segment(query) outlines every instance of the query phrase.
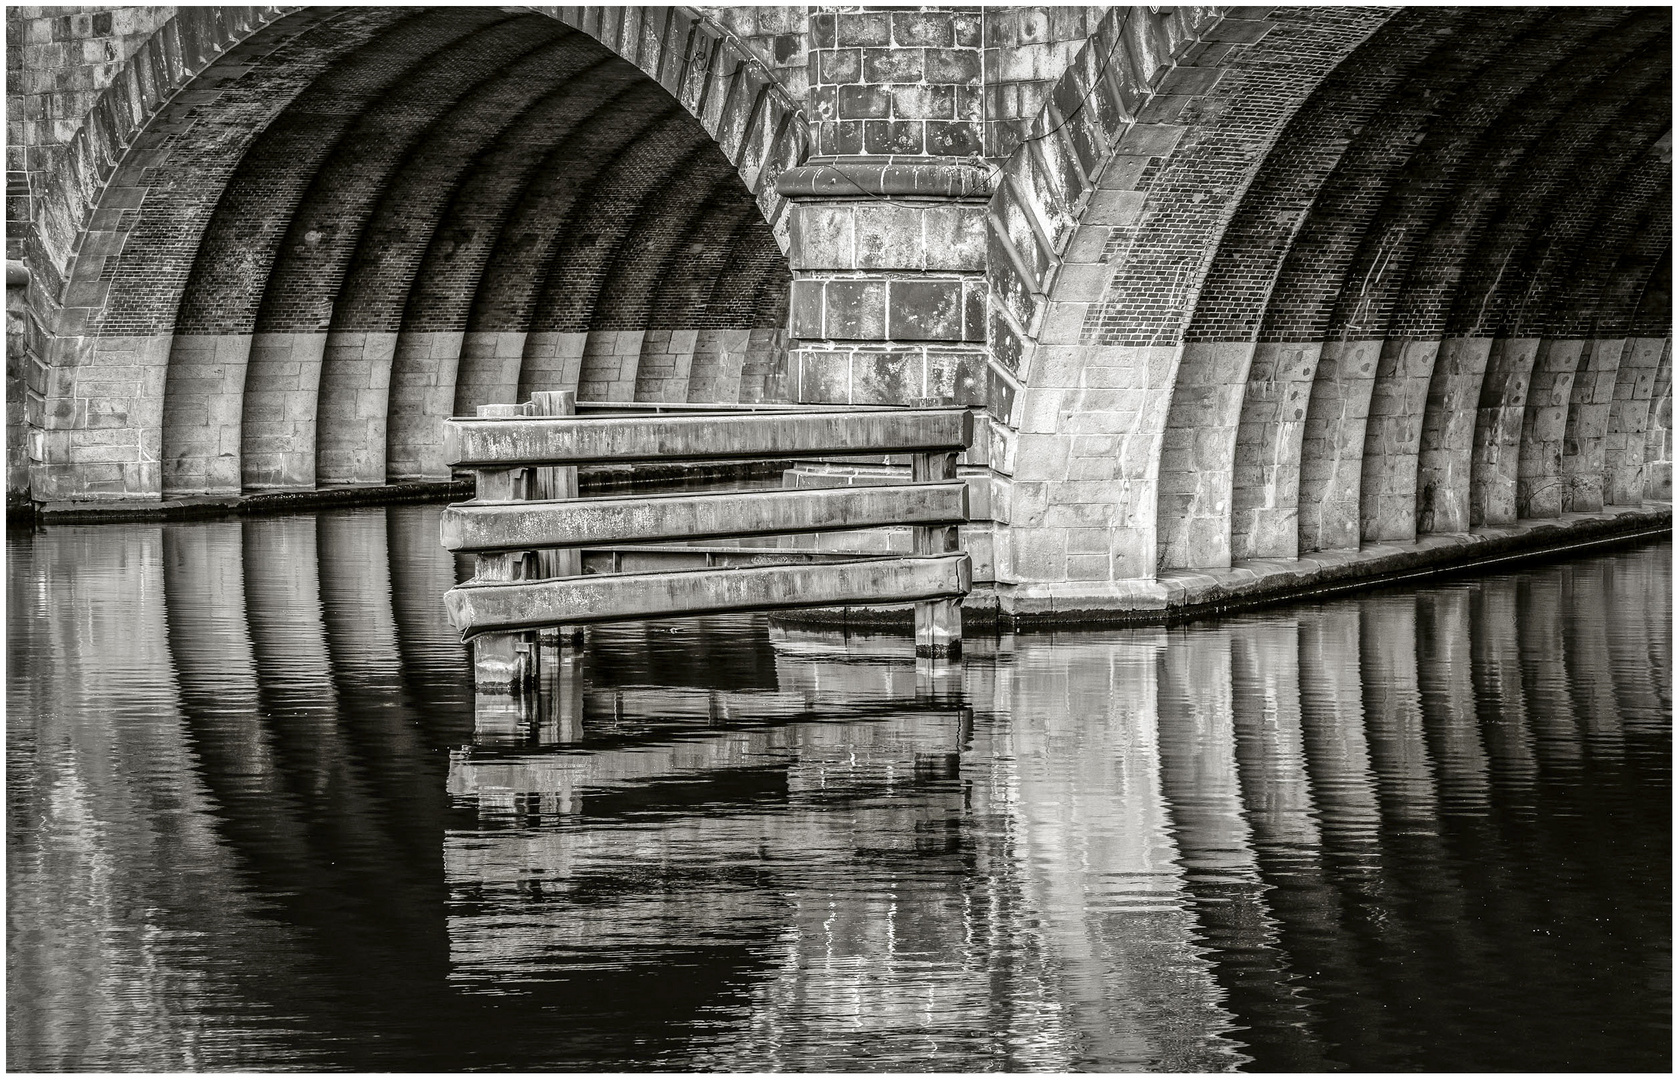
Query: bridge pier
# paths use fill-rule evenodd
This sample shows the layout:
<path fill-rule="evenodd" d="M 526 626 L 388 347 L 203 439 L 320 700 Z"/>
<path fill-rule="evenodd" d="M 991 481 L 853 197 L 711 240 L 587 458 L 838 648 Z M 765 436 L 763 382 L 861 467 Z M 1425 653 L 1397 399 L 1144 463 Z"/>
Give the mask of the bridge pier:
<path fill-rule="evenodd" d="M 16 71 L 8 265 L 8 493 L 44 521 L 233 512 L 305 493 L 402 499 L 446 478 L 444 418 L 563 389 L 594 401 L 983 407 L 988 416 L 959 466 L 976 512 L 960 536 L 980 586 L 969 613 L 1061 622 L 1165 617 L 1192 582 L 1272 576 L 1280 593 L 1325 560 L 1366 581 L 1394 553 L 1422 559 L 1452 537 L 1538 536 L 1671 498 L 1671 107 L 1665 92 L 1672 14 L 1662 9 L 1260 8 L 972 5 L 930 10 L 880 7 L 240 8 L 8 10 Z M 796 478 L 866 475 L 896 483 L 909 466 L 901 451 Z"/>

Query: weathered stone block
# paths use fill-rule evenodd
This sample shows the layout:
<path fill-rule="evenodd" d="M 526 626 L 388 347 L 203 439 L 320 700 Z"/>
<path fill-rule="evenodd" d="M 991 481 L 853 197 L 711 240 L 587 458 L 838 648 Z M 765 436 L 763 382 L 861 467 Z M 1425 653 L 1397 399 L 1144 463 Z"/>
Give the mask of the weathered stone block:
<path fill-rule="evenodd" d="M 859 350 L 853 354 L 851 401 L 858 404 L 915 404 L 926 400 L 926 375 L 924 354 L 919 351 L 897 350 Z"/>
<path fill-rule="evenodd" d="M 862 50 L 864 81 L 873 84 L 892 83 L 912 83 L 920 81 L 924 77 L 923 52 L 917 49 L 870 48 Z"/>
<path fill-rule="evenodd" d="M 852 354 L 850 350 L 827 350 L 799 348 L 790 352 L 789 361 L 793 368 L 797 401 L 809 403 L 847 403 L 851 401 L 851 366 Z"/>
<path fill-rule="evenodd" d="M 1103 188 L 1099 187 L 1092 192 L 1086 212 L 1081 221 L 1084 226 L 1112 226 L 1119 227 L 1135 225 L 1146 204 L 1146 193 L 1138 191 Z"/>
<path fill-rule="evenodd" d="M 925 78 L 932 83 L 949 83 L 970 84 L 977 83 L 981 74 L 981 64 L 979 51 L 972 49 L 953 49 L 931 48 L 925 51 Z"/>
<path fill-rule="evenodd" d="M 931 85 L 917 83 L 889 87 L 892 103 L 892 115 L 899 119 L 916 119 L 949 120 L 956 118 L 955 97 L 956 88 L 948 85 Z"/>
<path fill-rule="evenodd" d="M 879 280 L 845 279 L 828 281 L 824 286 L 824 300 L 823 337 L 839 340 L 876 341 L 885 339 L 887 327 L 887 282 Z"/>
<path fill-rule="evenodd" d="M 1066 531 L 1057 529 L 1020 527 L 1018 516 L 1010 534 L 1012 543 L 1013 569 L 1020 580 L 1035 581 L 1066 581 L 1067 558 L 1065 548 Z"/>
<path fill-rule="evenodd" d="M 919 207 L 889 203 L 883 204 L 859 205 L 855 207 L 855 258 L 858 269 L 918 269 L 927 265 L 928 252 L 923 242 L 923 211 Z"/>
<path fill-rule="evenodd" d="M 817 77 L 819 82 L 832 84 L 860 82 L 862 77 L 862 52 L 858 49 L 845 49 L 843 50 L 823 50 L 815 53 L 817 60 Z"/>
<path fill-rule="evenodd" d="M 944 341 L 961 341 L 963 312 L 961 280 L 912 279 L 890 281 L 889 286 L 889 315 L 887 336 L 894 340 L 917 341 L 929 340 Z"/>
<path fill-rule="evenodd" d="M 1083 327 L 1090 304 L 1058 301 L 1053 301 L 1049 305 L 1039 336 L 1040 343 L 1050 345 L 1075 345 L 1083 341 Z"/>
<path fill-rule="evenodd" d="M 987 405 L 987 393 L 989 385 L 987 355 L 981 350 L 938 348 L 928 348 L 925 355 L 926 371 L 925 399 L 929 401 L 948 404 L 982 406 Z"/>
<path fill-rule="evenodd" d="M 823 317 L 823 300 L 825 281 L 805 279 L 794 279 L 791 287 L 790 316 L 792 333 L 797 338 L 819 338 L 825 336 Z"/>
<path fill-rule="evenodd" d="M 983 140 L 978 124 L 964 121 L 940 121 L 928 120 L 925 126 L 925 152 L 934 155 L 957 157 L 968 157 L 982 153 Z"/>
<path fill-rule="evenodd" d="M 856 267 L 855 244 L 855 221 L 852 206 L 845 204 L 813 203 L 797 203 L 792 207 L 789 223 L 791 241 L 789 259 L 793 269 L 850 269 Z"/>
<path fill-rule="evenodd" d="M 886 88 L 874 85 L 845 85 L 838 88 L 838 119 L 846 120 L 886 119 L 892 115 L 892 96 Z"/>
<path fill-rule="evenodd" d="M 838 14 L 836 23 L 835 44 L 841 47 L 868 46 L 885 46 L 891 44 L 891 32 L 890 13 L 874 11 Z"/>
<path fill-rule="evenodd" d="M 920 121 L 900 121 L 866 120 L 863 124 L 863 153 L 886 156 L 903 154 L 916 155 L 923 153 L 925 146 L 925 124 Z"/>

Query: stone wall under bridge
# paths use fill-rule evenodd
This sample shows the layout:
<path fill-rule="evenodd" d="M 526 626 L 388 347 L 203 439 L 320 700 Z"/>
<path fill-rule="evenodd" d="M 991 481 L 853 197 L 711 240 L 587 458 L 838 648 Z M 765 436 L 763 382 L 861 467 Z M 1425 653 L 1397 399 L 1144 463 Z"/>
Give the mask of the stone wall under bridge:
<path fill-rule="evenodd" d="M 1671 11 L 1648 8 L 789 7 L 309 7 L 8 8 L 8 496 L 41 508 L 174 506 L 188 500 L 447 479 L 438 444 L 442 418 L 560 388 L 594 400 L 972 405 L 987 418 L 961 470 L 976 490 L 967 540 L 985 596 L 1021 617 L 1087 617 L 1187 604 L 1323 573 L 1346 576 L 1532 536 L 1667 527 L 1671 494 Z M 869 482 L 886 470 L 856 469 L 800 482 Z"/>

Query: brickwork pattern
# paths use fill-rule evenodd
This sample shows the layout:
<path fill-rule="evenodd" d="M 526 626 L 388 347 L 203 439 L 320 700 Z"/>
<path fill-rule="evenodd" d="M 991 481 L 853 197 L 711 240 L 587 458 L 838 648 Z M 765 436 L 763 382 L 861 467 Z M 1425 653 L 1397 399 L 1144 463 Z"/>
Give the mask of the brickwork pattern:
<path fill-rule="evenodd" d="M 1332 125 L 1319 134 L 1339 158 L 1334 174 L 1303 200 L 1311 207 L 1293 237 L 1284 204 L 1269 205 L 1267 171 L 1309 187 L 1310 172 L 1285 136 L 1272 152 L 1229 228 L 1191 327 L 1189 338 L 1213 342 L 1242 339 L 1262 314 L 1266 323 L 1258 338 L 1283 352 L 1261 364 L 1257 353 L 1240 407 L 1230 531 L 1230 555 L 1291 555 L 1298 550 L 1282 521 L 1322 534 L 1325 515 L 1345 500 L 1324 498 L 1322 485 L 1343 485 L 1345 472 L 1333 463 L 1340 455 L 1361 464 L 1358 523 L 1349 541 L 1411 538 L 1420 504 L 1437 502 L 1437 482 L 1418 492 L 1418 458 L 1440 460 L 1439 434 L 1459 426 L 1424 414 L 1459 398 L 1446 379 L 1467 373 L 1456 362 L 1430 387 L 1439 341 L 1425 338 L 1415 346 L 1392 340 L 1377 353 L 1366 413 L 1346 413 L 1346 384 L 1338 361 L 1335 379 L 1319 378 L 1316 355 L 1331 349 L 1326 337 L 1382 337 L 1410 261 L 1406 240 L 1455 203 L 1451 175 L 1465 161 L 1483 156 L 1465 152 L 1509 104 L 1548 69 L 1595 44 L 1605 58 L 1629 55 L 1660 27 L 1654 18 L 1628 21 L 1625 13 L 1503 12 L 1444 38 L 1410 83 L 1338 147 Z M 1177 470 L 1181 491 L 1162 490 L 1172 512 L 1160 516 L 1181 522 L 1177 535 L 1187 546 L 1170 554 L 1171 537 L 1161 551 L 1171 565 L 1222 565 L 1216 461 Z M 1434 19 L 1463 20 L 1467 13 L 1434 12 L 1393 22 L 1319 88 L 1318 95 L 1345 94 L 1361 78 L 1360 64 L 1372 59 L 1389 81 L 1404 51 L 1392 47 L 1408 22 L 1432 36 Z M 1217 347 L 1188 348 L 1180 375 L 1186 432 L 1199 429 L 1210 415 L 1196 358 L 1218 355 Z M 1529 146 L 1563 115 L 1554 102 L 1570 98 L 1556 85 L 1526 100 L 1529 123 L 1519 137 Z M 1538 271 L 1550 285 L 1530 285 L 1527 293 L 1554 293 L 1578 245 L 1552 236 L 1549 267 Z M 1278 403 L 1324 399 L 1309 408 L 1322 435 L 1306 438 L 1312 420 L 1295 421 L 1293 442 Z M 1279 276 L 1267 282 L 1263 255 L 1251 270 L 1238 257 L 1268 250 L 1283 255 Z M 1437 249 L 1463 261 L 1475 245 L 1436 230 Z M 1295 116 L 1290 129 L 1310 131 L 1317 96 Z M 1468 199 L 1485 214 L 1499 184 L 1485 184 L 1485 193 Z M 1593 160 L 1612 173 L 1626 151 L 1611 151 Z M 1311 500 L 1317 522 L 1299 526 L 1299 500 Z M 1347 439 L 1346 423 L 1366 425 L 1362 446 Z M 1547 298 L 1528 303 L 1530 312 L 1552 312 L 1557 305 Z M 1302 486 L 1292 480 L 1300 467 L 1320 479 Z M 1204 432 L 1178 452 L 1206 445 Z M 1624 134 L 1625 145 L 1637 145 L 1641 132 Z M 1536 123 L 1548 94 L 1552 112 Z M 1667 110 L 1641 101 L 1650 116 Z M 1306 362 L 1275 362 L 1285 354 Z M 1348 535 L 1343 520 L 1331 532 Z M 1352 342 L 1332 346 L 1361 352 Z M 1466 484 L 1467 469 L 1452 470 Z"/>
<path fill-rule="evenodd" d="M 334 305 L 333 327 L 398 332 L 419 266 L 436 232 L 444 226 L 443 213 L 483 151 L 512 129 L 531 124 L 527 112 L 541 99 L 601 61 L 601 49 L 578 34 L 555 33 L 552 20 L 527 20 L 548 24 L 521 42 L 532 46 L 524 56 L 504 63 L 493 76 L 474 88 L 407 150 L 369 219 L 360 231 L 357 247 Z"/>
<path fill-rule="evenodd" d="M 60 324 L 89 337 L 53 339 L 35 377 L 35 427 L 51 415 L 67 434 L 35 441 L 41 477 L 94 477 L 98 493 L 135 496 L 385 480 L 392 458 L 417 471 L 441 402 L 485 381 L 455 370 L 461 357 L 497 356 L 508 332 L 528 336 L 541 296 L 527 296 L 519 322 L 471 324 L 472 297 L 497 284 L 481 274 L 537 166 L 594 113 L 617 130 L 620 152 L 648 132 L 613 108 L 634 93 L 686 126 L 688 176 L 702 176 L 700 192 L 613 206 L 600 249 L 559 270 L 539 264 L 526 280 L 594 283 L 616 322 L 647 322 L 684 235 L 714 208 L 709 280 L 689 274 L 679 316 L 717 329 L 786 317 L 785 214 L 773 180 L 804 155 L 809 140 L 794 100 L 746 46 L 758 31 L 796 32 L 791 13 L 767 12 L 727 29 L 681 9 L 562 9 L 522 14 L 479 8 L 155 13 L 159 29 L 122 68 L 75 76 L 100 103 L 73 135 L 114 160 L 128 141 L 140 144 L 102 190 L 71 175 L 81 193 L 19 210 L 99 199 L 109 215 L 81 234 Z M 442 296 L 413 298 L 424 268 L 480 229 L 453 225 L 454 210 L 487 230 Z M 135 32 L 102 19 L 75 30 L 91 58 L 104 31 Z M 738 267 L 747 281 L 724 297 L 717 277 Z M 785 74 L 803 67 L 786 54 L 772 68 Z M 667 148 L 648 142 L 638 152 L 649 163 Z M 490 380 L 513 393 L 520 375 Z M 579 74 L 600 68 L 604 78 L 578 84 Z M 529 156 L 532 129 L 545 152 Z M 514 167 L 481 179 L 489 165 Z M 440 328 L 437 307 L 454 309 Z"/>
<path fill-rule="evenodd" d="M 428 15 L 406 21 L 336 63 L 311 84 L 251 142 L 221 195 L 196 251 L 191 273 L 178 304 L 176 329 L 183 334 L 251 333 L 275 257 L 294 213 L 323 163 L 340 146 L 347 130 L 366 109 L 395 86 L 413 66 L 415 52 L 426 57 L 468 33 L 470 27 L 449 16 Z"/>
<path fill-rule="evenodd" d="M 1201 175 L 1190 190 L 1164 191 L 1158 179 L 1178 162 L 1220 153 L 1211 132 L 1244 108 L 1274 135 L 1290 112 L 1343 53 L 1380 24 L 1379 15 L 1344 40 L 1345 27 L 1333 22 L 1315 43 L 1320 52 L 1316 74 L 1298 70 L 1279 98 L 1255 93 L 1251 102 L 1228 94 L 1236 69 L 1286 73 L 1291 50 L 1309 51 L 1307 30 L 1277 37 L 1282 27 L 1268 10 L 1238 11 L 1207 25 L 1146 20 L 1136 8 L 1097 38 L 1087 68 L 1076 61 L 1062 81 L 1073 93 L 1052 96 L 1042 131 L 1072 130 L 1076 137 L 1029 142 L 1007 187 L 1013 198 L 995 200 L 991 273 L 1002 276 L 1002 288 L 994 288 L 993 350 L 999 366 L 1021 365 L 1013 417 L 1071 431 L 1091 423 L 1112 445 L 1085 440 L 1098 459 L 1083 464 L 1073 445 L 1049 449 L 1054 440 L 1033 440 L 1034 452 L 1069 485 L 1056 495 L 1075 500 L 1089 534 L 1072 553 L 1071 538 L 1048 526 L 1025 547 L 1015 544 L 1013 571 L 1028 580 L 1054 582 L 1057 569 L 1089 585 L 1045 588 L 1048 604 L 1078 604 L 1080 596 L 1147 595 L 1158 562 L 1159 474 L 1167 411 L 1182 355 L 1176 327 L 1159 346 L 1154 331 L 1130 340 L 1101 330 L 1103 314 L 1120 311 L 1139 319 L 1170 276 L 1131 267 L 1128 252 L 1147 251 L 1146 259 L 1171 254 L 1162 244 L 1192 246 L 1186 228 L 1170 235 L 1150 233 L 1169 201 L 1204 217 L 1202 247 L 1218 233 L 1220 188 Z M 1250 132 L 1231 163 L 1224 199 L 1231 201 L 1263 158 L 1265 143 Z M 1112 89 L 1091 97 L 1114 116 L 1113 127 L 1060 124 L 1062 117 L 1081 109 L 1081 87 Z M 1117 78 L 1101 58 L 1122 55 L 1128 62 Z M 1025 426 L 1014 467 L 1027 461 Z M 1108 448 L 1122 455 L 1117 463 L 1099 460 Z M 1103 479 L 1070 480 L 1075 471 Z M 1099 534 L 1105 546 L 1100 552 L 1089 550 Z M 1192 439 L 1173 452 L 1194 452 Z"/>
<path fill-rule="evenodd" d="M 63 329 L 103 335 L 159 334 L 173 331 L 183 289 L 197 256 L 199 245 L 224 189 L 252 141 L 314 80 L 403 17 L 370 10 L 332 18 L 296 34 L 292 24 L 310 16 L 289 16 L 272 30 L 292 39 L 291 46 L 258 57 L 258 38 L 249 38 L 194 82 L 191 89 L 175 96 L 151 125 L 106 188 L 82 241 L 64 295 Z"/>
<path fill-rule="evenodd" d="M 1245 194 L 1210 269 L 1190 326 L 1161 465 L 1162 567 L 1220 567 L 1229 565 L 1233 550 L 1235 454 L 1251 357 L 1212 342 L 1321 340 L 1322 330 L 1290 333 L 1272 326 L 1309 295 L 1328 293 L 1328 308 L 1339 289 L 1340 250 L 1354 245 L 1373 212 L 1383 177 L 1407 157 L 1428 108 L 1466 74 L 1457 50 L 1479 55 L 1505 38 L 1461 33 L 1467 12 L 1432 13 L 1409 10 L 1382 26 L 1357 53 L 1382 57 L 1379 66 L 1348 61 L 1337 68 L 1290 121 Z M 1254 430 L 1250 421 L 1248 448 L 1281 449 L 1277 434 L 1303 435 L 1306 425 Z M 1240 492 L 1243 510 L 1267 502 L 1267 493 L 1249 488 Z M 1456 43 L 1439 46 L 1443 36 L 1456 34 Z M 1229 354 L 1224 363 L 1208 366 L 1207 360 Z M 1260 314 L 1264 314 L 1267 332 L 1258 335 Z M 1416 67 L 1424 73 L 1421 79 L 1407 78 Z"/>
<path fill-rule="evenodd" d="M 938 8 L 148 9 L 133 15 L 13 9 L 10 157 L 14 250 L 40 269 L 8 304 L 26 315 L 8 339 L 8 375 L 25 399 L 10 422 L 36 498 L 124 498 L 441 477 L 440 419 L 545 389 L 637 401 L 962 402 L 989 413 L 965 467 L 994 523 L 971 531 L 1014 611 L 1164 604 L 1161 572 L 1336 549 L 1670 494 L 1670 12 L 1660 9 Z"/>
<path fill-rule="evenodd" d="M 1330 71 L 1392 16 L 1394 12 L 1346 7 L 1332 11 L 1279 8 L 1267 11 L 1264 21 L 1274 25 L 1264 38 L 1218 67 L 1221 77 L 1175 117 L 1186 121 L 1184 141 L 1155 168 L 1146 169 L 1137 186 L 1148 195 L 1136 225 L 1111 235 L 1104 255 L 1117 267 L 1103 299 L 1088 315 L 1088 325 L 1097 342 L 1116 344 L 1177 344 L 1183 333 L 1216 244 L 1217 232 L 1246 188 L 1284 124 Z"/>
<path fill-rule="evenodd" d="M 8 258 L 23 259 L 40 249 L 33 234 L 43 183 L 69 149 L 83 118 L 96 106 L 103 91 L 116 79 L 124 64 L 175 11 L 173 7 L 137 7 L 95 11 L 80 7 L 22 6 L 9 9 L 7 40 L 8 110 L 6 141 Z"/>
<path fill-rule="evenodd" d="M 983 128 L 982 16 L 979 8 L 814 10 L 810 17 L 810 107 L 816 154 L 824 156 L 977 155 L 984 149 Z"/>
<path fill-rule="evenodd" d="M 1334 254 L 1350 237 L 1355 243 L 1375 209 L 1370 200 L 1384 189 L 1380 170 L 1404 165 L 1415 137 L 1468 72 L 1525 24 L 1522 14 L 1486 21 L 1514 25 L 1502 34 L 1479 27 L 1464 35 L 1470 13 L 1407 9 L 1379 29 L 1355 56 L 1336 68 L 1293 117 L 1251 183 L 1221 239 L 1185 338 L 1190 341 L 1238 341 L 1258 338 L 1262 318 L 1268 323 L 1262 340 L 1281 342 L 1322 340 L 1326 327 L 1309 317 L 1298 327 L 1286 315 L 1307 306 L 1296 279 L 1324 263 L 1336 266 Z M 1331 299 L 1339 292 L 1338 280 L 1329 290 Z M 1369 57 L 1382 57 L 1380 64 L 1363 62 Z"/>
<path fill-rule="evenodd" d="M 1643 150 L 1660 131 L 1660 118 L 1670 110 L 1649 91 L 1668 83 L 1671 66 L 1664 49 L 1660 57 L 1646 51 L 1569 106 L 1567 113 L 1550 126 L 1502 193 L 1467 262 L 1444 331 L 1449 335 L 1493 335 L 1513 329 L 1519 318 L 1517 304 L 1530 288 L 1530 277 L 1542 267 L 1523 256 L 1555 212 L 1556 201 L 1563 206 L 1578 205 L 1571 195 L 1575 184 L 1586 182 L 1582 166 L 1606 156 L 1612 163 Z"/>
<path fill-rule="evenodd" d="M 268 281 L 257 321 L 258 332 L 305 332 L 329 329 L 341 294 L 341 288 L 363 231 L 386 192 L 397 182 L 411 151 L 432 141 L 436 126 L 463 98 L 477 93 L 486 81 L 493 81 L 511 55 L 515 59 L 526 51 L 529 29 L 522 20 L 505 20 L 465 37 L 421 63 L 390 92 L 362 114 L 315 177 L 293 216 Z M 551 21 L 534 19 L 551 35 L 559 30 Z"/>
<path fill-rule="evenodd" d="M 1448 226 L 1442 231 L 1430 233 L 1450 205 L 1461 207 L 1478 199 L 1472 184 L 1485 175 L 1489 139 L 1519 123 L 1519 117 L 1505 114 L 1537 83 L 1568 66 L 1574 52 L 1615 20 L 1614 16 L 1590 12 L 1546 16 L 1515 41 L 1495 53 L 1455 97 L 1441 104 L 1412 156 L 1390 182 L 1379 211 L 1343 275 L 1358 288 L 1342 288 L 1327 332 L 1335 336 L 1386 337 L 1401 299 L 1424 245 L 1432 239 L 1443 254 L 1455 251 Z M 1426 256 L 1416 285 L 1426 289 L 1431 278 Z M 1496 190 L 1491 183 L 1481 190 Z"/>
<path fill-rule="evenodd" d="M 579 206 L 565 225 L 532 316 L 531 329 L 549 331 L 578 331 L 591 329 L 604 285 L 623 244 L 641 216 L 643 202 L 658 192 L 664 192 L 694 170 L 701 185 L 709 187 L 718 173 L 701 150 L 716 150 L 685 114 L 674 111 L 618 154 L 579 195 Z"/>
<path fill-rule="evenodd" d="M 1028 134 L 1031 124 L 1040 116 L 1060 78 L 1096 31 L 1107 11 L 1095 6 L 1038 6 L 1034 7 L 988 7 L 981 9 L 984 21 L 983 36 L 985 155 L 992 158 L 1007 158 Z"/>
<path fill-rule="evenodd" d="M 500 238 L 515 220 L 516 208 L 542 177 L 551 176 L 559 161 L 576 153 L 562 148 L 610 102 L 628 110 L 624 126 L 632 130 L 637 109 L 653 95 L 644 87 L 638 94 L 634 86 L 641 81 L 632 66 L 610 58 L 588 67 L 529 112 L 524 122 L 510 127 L 487 149 L 450 198 L 411 288 L 401 323 L 416 333 L 466 329 L 474 300 L 481 295 L 500 296 L 498 290 L 481 285 L 495 253 L 507 255 Z"/>
<path fill-rule="evenodd" d="M 747 200 L 735 197 L 735 189 L 726 177 L 706 195 L 701 213 L 675 239 L 677 244 L 657 282 L 647 322 L 654 327 L 708 327 L 709 303 L 714 289 L 724 277 L 725 266 L 734 249 L 736 238 L 755 231 L 759 220 L 756 207 Z"/>
<path fill-rule="evenodd" d="M 1406 339 L 1390 339 L 1383 356 L 1403 356 L 1415 358 L 1405 373 L 1389 370 L 1384 363 L 1377 371 L 1378 390 L 1364 452 L 1361 536 L 1370 540 L 1410 540 L 1417 534 L 1419 456 L 1435 356 L 1441 346 L 1428 341 L 1406 344 Z M 1341 290 L 1332 332 L 1364 334 L 1372 332 L 1362 324 L 1363 314 L 1350 287 Z M 1431 500 L 1441 496 L 1436 474 Z"/>

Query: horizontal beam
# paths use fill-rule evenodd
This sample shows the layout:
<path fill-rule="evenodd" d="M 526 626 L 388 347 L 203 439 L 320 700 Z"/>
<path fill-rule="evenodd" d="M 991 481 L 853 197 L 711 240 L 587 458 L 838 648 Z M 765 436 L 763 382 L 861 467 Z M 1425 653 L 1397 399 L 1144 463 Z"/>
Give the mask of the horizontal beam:
<path fill-rule="evenodd" d="M 695 460 L 732 460 L 859 454 L 961 451 L 972 442 L 973 415 L 965 409 L 903 409 L 899 410 L 724 413 L 689 415 L 480 418 L 452 418 L 445 422 L 444 459 L 452 468 L 497 469 L 527 466 Z"/>
<path fill-rule="evenodd" d="M 645 414 L 799 413 L 817 412 L 884 411 L 901 409 L 901 406 L 836 404 L 749 403 L 729 404 L 677 402 L 588 401 L 579 401 L 574 404 L 578 414 L 634 415 Z"/>
<path fill-rule="evenodd" d="M 582 795 L 677 778 L 701 779 L 755 764 L 787 759 L 891 762 L 912 768 L 917 755 L 951 753 L 961 749 L 963 729 L 971 720 L 965 707 L 930 703 L 924 710 L 904 701 L 884 701 L 874 710 L 860 714 L 815 708 L 808 694 L 757 691 L 750 693 L 715 692 L 708 705 L 732 724 L 751 723 L 752 728 L 683 729 L 679 737 L 668 731 L 623 745 L 604 745 L 592 738 L 589 754 L 552 753 L 486 754 L 481 746 L 450 757 L 446 793 L 460 798 L 490 793 Z M 635 710 L 638 705 L 659 715 L 661 705 L 668 709 L 673 691 L 662 687 L 649 692 L 614 690 L 612 695 L 624 715 L 647 715 Z"/>
<path fill-rule="evenodd" d="M 532 630 L 549 626 L 819 606 L 905 603 L 963 596 L 971 589 L 972 573 L 968 555 L 960 554 L 895 557 L 832 563 L 728 568 L 665 573 L 595 575 L 506 583 L 467 583 L 444 594 L 449 619 L 465 640 L 484 633 Z"/>
<path fill-rule="evenodd" d="M 697 493 L 565 500 L 453 504 L 443 512 L 440 541 L 450 551 L 471 552 L 525 550 L 559 547 L 818 532 L 908 524 L 953 524 L 967 521 L 967 484 L 958 482 Z"/>
<path fill-rule="evenodd" d="M 580 551 L 582 572 L 588 574 L 611 574 L 803 563 L 827 563 L 849 561 L 872 554 L 868 552 L 815 550 L 774 547 L 696 547 L 677 545 L 615 546 L 608 548 L 585 548 Z"/>

